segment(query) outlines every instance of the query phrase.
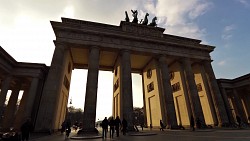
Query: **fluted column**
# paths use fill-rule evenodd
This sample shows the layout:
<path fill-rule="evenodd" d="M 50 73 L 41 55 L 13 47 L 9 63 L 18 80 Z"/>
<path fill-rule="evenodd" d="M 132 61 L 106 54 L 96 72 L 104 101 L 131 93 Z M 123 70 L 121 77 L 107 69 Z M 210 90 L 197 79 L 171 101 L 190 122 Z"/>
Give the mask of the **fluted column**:
<path fill-rule="evenodd" d="M 188 89 L 189 93 L 189 99 L 191 104 L 191 108 L 193 113 L 194 119 L 195 119 L 199 118 L 203 124 L 205 121 L 202 109 L 198 92 L 196 84 L 194 77 L 194 74 L 191 67 L 191 63 L 189 59 L 190 58 L 183 58 L 182 61 L 184 68 L 187 84 Z"/>
<path fill-rule="evenodd" d="M 230 123 L 235 123 L 235 121 L 232 113 L 230 104 L 229 103 L 227 94 L 225 88 L 224 88 L 221 86 L 220 88 L 222 96 L 224 100 L 226 110 L 228 117 Z"/>
<path fill-rule="evenodd" d="M 85 102 L 83 120 L 83 131 L 91 131 L 89 132 L 95 131 L 95 124 L 96 112 L 97 94 L 98 83 L 99 65 L 99 57 L 100 51 L 98 47 L 92 47 L 89 52 L 88 63 L 87 85 L 86 88 Z"/>
<path fill-rule="evenodd" d="M 244 113 L 245 113 L 243 107 L 241 100 L 236 89 L 233 89 L 233 93 L 236 106 L 237 110 L 237 113 L 240 118 L 241 118 L 244 123 L 247 123 L 247 121 L 246 117 Z"/>
<path fill-rule="evenodd" d="M 11 80 L 11 76 L 6 76 L 3 81 L 1 86 L 0 99 L 0 127 L 2 124 L 2 118 L 4 114 L 4 106 L 8 90 L 9 90 L 9 88 Z"/>
<path fill-rule="evenodd" d="M 216 125 L 218 125 L 217 113 L 216 113 L 214 105 L 216 104 L 215 101 L 213 101 L 211 94 L 211 92 L 209 88 L 208 80 L 206 76 L 205 69 L 204 71 L 204 66 L 200 65 L 201 74 L 202 78 L 205 88 L 206 94 L 208 99 L 209 105 L 211 112 L 214 123 L 214 125 L 218 126 Z"/>
<path fill-rule="evenodd" d="M 144 124 L 144 125 L 148 126 L 147 123 L 147 118 L 146 105 L 147 107 L 146 102 L 145 91 L 144 80 L 144 76 L 142 73 L 142 85 L 143 99 L 143 106 L 144 118 L 144 122 L 143 120 Z"/>
<path fill-rule="evenodd" d="M 59 127 L 55 127 L 56 125 L 56 119 L 58 118 L 58 114 L 62 114 L 58 112 L 58 108 L 59 98 L 62 93 L 63 82 L 65 74 L 65 69 L 68 62 L 69 50 L 69 48 L 63 43 L 55 41 L 55 45 L 56 45 L 51 64 L 47 78 L 44 85 L 42 95 L 35 125 L 35 130 L 38 131 L 53 131 Z"/>
<path fill-rule="evenodd" d="M 23 92 L 23 93 L 19 106 L 17 113 L 15 117 L 14 124 L 13 124 L 15 129 L 19 129 L 19 128 L 21 125 L 23 121 L 18 117 L 24 117 L 23 115 L 25 111 L 25 104 L 27 103 L 28 97 L 29 92 L 28 89 L 24 89 Z"/>
<path fill-rule="evenodd" d="M 213 100 L 216 104 L 215 105 L 215 109 L 218 117 L 219 126 L 225 126 L 229 124 L 229 120 L 228 119 L 226 110 L 224 104 L 224 102 L 220 93 L 218 85 L 212 68 L 211 63 L 212 62 L 204 61 L 204 66 L 207 76 L 209 84 L 210 90 L 211 91 Z"/>
<path fill-rule="evenodd" d="M 27 118 L 29 118 L 32 120 L 34 119 L 31 119 L 32 117 L 32 112 L 33 106 L 37 92 L 37 88 L 39 83 L 39 78 L 33 78 L 29 87 L 28 94 L 22 96 L 27 98 L 23 98 L 26 99 L 26 103 L 22 103 L 24 104 L 22 108 L 23 112 L 19 117 L 16 117 L 19 125 L 19 126 L 18 130 L 19 129 L 21 124 L 27 120 Z"/>
<path fill-rule="evenodd" d="M 167 116 L 167 122 L 166 120 L 167 125 L 171 128 L 176 128 L 178 127 L 177 123 L 175 107 L 174 106 L 173 93 L 170 81 L 169 72 L 168 65 L 167 67 L 166 57 L 162 55 L 159 59 L 159 65 L 161 76 L 162 86 L 163 92 L 162 97 L 164 100 L 165 106 L 164 106 Z"/>
<path fill-rule="evenodd" d="M 18 80 L 17 83 L 12 91 L 8 104 L 6 108 L 6 110 L 4 114 L 3 124 L 3 128 L 7 128 L 12 127 L 14 121 L 13 121 L 16 109 L 17 103 L 18 98 L 21 87 L 21 84 Z"/>
<path fill-rule="evenodd" d="M 190 100 L 188 89 L 187 83 L 186 83 L 187 81 L 185 77 L 185 74 L 184 69 L 182 65 L 180 65 L 180 72 L 181 80 L 183 87 L 182 86 L 183 90 L 184 94 L 183 94 L 185 98 L 186 105 L 188 113 L 189 120 L 189 122 L 192 114 L 191 102 L 190 104 L 191 101 Z"/>
<path fill-rule="evenodd" d="M 121 53 L 121 97 L 122 97 L 121 101 L 123 101 L 122 104 L 122 114 L 121 112 L 122 117 L 120 118 L 124 118 L 127 120 L 128 124 L 128 128 L 129 130 L 133 130 L 134 129 L 133 126 L 133 105 L 132 88 L 132 84 L 131 67 L 131 63 L 130 54 L 129 50 L 122 50 Z"/>

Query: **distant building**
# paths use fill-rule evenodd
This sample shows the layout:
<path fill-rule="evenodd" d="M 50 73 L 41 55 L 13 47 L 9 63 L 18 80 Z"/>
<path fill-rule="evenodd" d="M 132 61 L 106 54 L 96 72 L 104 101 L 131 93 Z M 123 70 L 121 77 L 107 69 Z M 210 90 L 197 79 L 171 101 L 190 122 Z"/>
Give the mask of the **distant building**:
<path fill-rule="evenodd" d="M 241 118 L 243 122 L 248 123 L 250 119 L 250 74 L 246 74 L 246 75 L 233 79 L 217 79 L 217 81 L 219 85 L 222 97 L 223 97 L 224 103 L 227 108 L 227 112 L 230 122 L 234 122 L 236 121 L 236 117 L 237 115 Z"/>

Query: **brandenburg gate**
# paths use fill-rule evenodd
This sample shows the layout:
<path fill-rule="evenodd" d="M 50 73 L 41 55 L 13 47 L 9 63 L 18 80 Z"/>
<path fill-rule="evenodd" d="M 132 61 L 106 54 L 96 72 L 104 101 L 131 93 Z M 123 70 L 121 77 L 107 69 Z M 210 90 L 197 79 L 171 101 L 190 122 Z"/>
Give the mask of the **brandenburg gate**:
<path fill-rule="evenodd" d="M 62 22 L 50 21 L 56 37 L 54 41 L 55 49 L 50 68 L 49 68 L 42 85 L 41 94 L 37 103 L 35 102 L 37 109 L 36 111 L 26 115 L 34 117 L 33 122 L 35 126 L 35 131 L 55 131 L 61 128 L 61 124 L 65 120 L 66 110 L 70 87 L 72 69 L 88 69 L 87 76 L 83 126 L 83 131 L 94 131 L 95 127 L 98 83 L 98 70 L 113 71 L 113 117 L 117 116 L 128 121 L 129 127 L 133 128 L 133 108 L 132 85 L 131 73 L 138 73 L 142 75 L 143 98 L 145 117 L 145 123 L 147 126 L 160 127 L 159 121 L 162 120 L 170 129 L 177 129 L 179 125 L 190 126 L 190 117 L 199 118 L 201 122 L 207 125 L 223 126 L 229 124 L 226 108 L 217 83 L 211 64 L 212 60 L 210 54 L 215 48 L 212 46 L 201 44 L 201 40 L 193 39 L 166 34 L 163 28 L 121 21 L 119 26 L 80 20 L 66 18 L 62 18 Z"/>
<path fill-rule="evenodd" d="M 146 125 L 159 126 L 159 121 L 163 120 L 164 123 L 172 128 L 177 128 L 179 124 L 185 125 L 189 125 L 189 119 L 191 115 L 195 118 L 199 118 L 203 123 L 215 125 L 221 125 L 228 124 L 228 120 L 222 97 L 219 90 L 211 64 L 210 52 L 213 52 L 214 46 L 203 45 L 200 40 L 192 39 L 170 35 L 163 33 L 165 29 L 157 27 L 153 27 L 121 21 L 120 26 L 109 25 L 105 24 L 73 19 L 62 18 L 62 22 L 58 22 L 52 21 L 51 24 L 56 36 L 56 40 L 54 40 L 55 50 L 49 72 L 45 83 L 41 100 L 41 105 L 37 115 L 36 126 L 36 130 L 53 129 L 58 129 L 65 118 L 65 110 L 69 92 L 72 69 L 88 69 L 84 112 L 83 129 L 89 131 L 94 130 L 95 125 L 98 76 L 98 70 L 112 71 L 114 75 L 113 80 L 113 117 L 120 116 L 121 119 L 125 118 L 128 122 L 131 128 L 133 125 L 133 109 L 132 86 L 131 73 L 141 73 L 143 81 L 143 98 L 146 116 Z"/>

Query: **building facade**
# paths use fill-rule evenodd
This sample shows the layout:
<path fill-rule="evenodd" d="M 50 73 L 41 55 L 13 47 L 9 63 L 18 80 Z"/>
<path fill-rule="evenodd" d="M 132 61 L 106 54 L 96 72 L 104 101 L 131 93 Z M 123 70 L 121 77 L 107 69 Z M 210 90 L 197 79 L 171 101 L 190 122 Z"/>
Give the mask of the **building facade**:
<path fill-rule="evenodd" d="M 249 110 L 247 103 L 243 106 L 239 106 L 240 104 L 234 104 L 240 109 L 227 110 L 234 102 L 229 102 L 230 95 L 226 92 L 230 88 L 224 87 L 229 80 L 217 81 L 215 77 L 211 63 L 210 53 L 214 50 L 213 46 L 201 44 L 201 40 L 193 39 L 171 35 L 162 33 L 166 30 L 158 27 L 153 27 L 122 21 L 119 26 L 105 24 L 73 19 L 62 18 L 62 22 L 50 21 L 56 36 L 54 53 L 50 68 L 42 64 L 26 63 L 21 63 L 16 61 L 1 48 L 1 62 L 0 67 L 1 79 L 0 108 L 3 116 L 1 126 L 6 127 L 15 125 L 17 129 L 25 118 L 31 118 L 35 126 L 35 131 L 55 131 L 61 128 L 61 124 L 65 119 L 71 79 L 72 69 L 88 69 L 84 110 L 83 131 L 94 131 L 95 127 L 98 74 L 99 70 L 112 71 L 114 75 L 113 80 L 113 117 L 117 116 L 128 121 L 129 127 L 133 128 L 133 113 L 132 80 L 131 73 L 139 73 L 142 77 L 144 112 L 146 116 L 145 123 L 148 126 L 159 127 L 161 119 L 170 129 L 178 128 L 179 125 L 188 126 L 190 123 L 190 117 L 199 118 L 203 124 L 219 126 L 225 126 L 231 123 L 234 117 L 229 112 L 235 112 L 235 114 L 240 115 Z M 22 89 L 24 94 L 17 113 L 13 110 L 16 104 L 16 94 Z M 6 96 L 8 90 L 12 90 L 10 101 L 7 105 L 5 112 L 3 109 Z M 16 117 L 16 124 L 8 120 L 8 116 Z M 22 108 L 25 109 L 22 116 L 17 115 Z M 219 86 L 227 90 L 225 92 L 220 90 Z M 230 83 L 231 88 L 234 87 L 234 83 Z M 19 83 L 15 78 L 21 78 Z M 247 113 L 244 117 L 248 117 Z"/>
<path fill-rule="evenodd" d="M 250 98 L 250 74 L 246 74 L 246 75 L 233 79 L 217 79 L 217 81 L 219 85 L 222 97 L 223 97 L 224 103 L 226 107 L 227 112 L 230 123 L 233 123 L 237 121 L 235 116 L 239 116 L 241 119 L 243 123 L 248 123 L 250 119 L 250 106 L 249 102 Z"/>

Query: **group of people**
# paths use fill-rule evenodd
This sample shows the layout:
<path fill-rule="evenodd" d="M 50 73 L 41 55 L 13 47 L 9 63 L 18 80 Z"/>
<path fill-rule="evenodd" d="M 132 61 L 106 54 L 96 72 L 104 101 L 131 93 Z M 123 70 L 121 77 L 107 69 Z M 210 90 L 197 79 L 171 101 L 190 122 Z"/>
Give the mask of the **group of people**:
<path fill-rule="evenodd" d="M 114 132 L 116 132 L 116 136 L 119 137 L 119 134 L 120 128 L 124 136 L 125 134 L 126 136 L 127 128 L 128 124 L 125 118 L 123 118 L 122 122 L 119 117 L 118 115 L 115 119 L 112 116 L 108 121 L 107 117 L 105 117 L 101 124 L 102 130 L 102 137 L 105 138 L 107 137 L 108 127 L 109 125 L 110 129 L 110 138 L 113 138 L 114 134 Z"/>

